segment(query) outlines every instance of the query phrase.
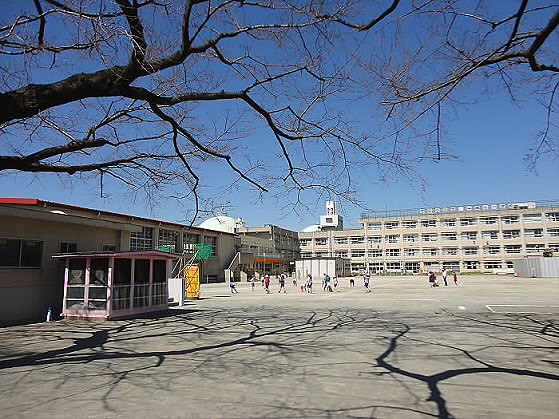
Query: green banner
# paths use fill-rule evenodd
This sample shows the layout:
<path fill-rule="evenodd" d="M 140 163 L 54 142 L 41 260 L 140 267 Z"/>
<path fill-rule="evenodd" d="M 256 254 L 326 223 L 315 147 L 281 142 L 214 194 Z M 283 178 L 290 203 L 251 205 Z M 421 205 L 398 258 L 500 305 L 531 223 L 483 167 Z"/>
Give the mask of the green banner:
<path fill-rule="evenodd" d="M 195 247 L 198 251 L 196 258 L 196 260 L 208 260 L 213 254 L 213 250 L 211 245 L 203 244 L 196 244 Z"/>

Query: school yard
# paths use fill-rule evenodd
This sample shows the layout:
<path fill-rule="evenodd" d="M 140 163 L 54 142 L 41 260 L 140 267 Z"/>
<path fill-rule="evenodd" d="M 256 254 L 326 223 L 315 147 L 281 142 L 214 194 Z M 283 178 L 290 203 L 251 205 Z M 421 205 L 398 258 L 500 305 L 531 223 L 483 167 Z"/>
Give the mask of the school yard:
<path fill-rule="evenodd" d="M 319 279 L 314 281 L 314 294 L 308 295 L 288 282 L 286 294 L 277 294 L 277 282 L 268 296 L 259 283 L 253 293 L 248 284 L 238 285 L 239 293 L 232 296 L 226 284 L 202 285 L 202 298 L 158 317 L 106 322 L 64 321 L 0 328 L 0 406 L 2 418 L 53 418 L 64 417 L 113 418 L 163 417 L 176 418 L 315 418 L 330 417 L 418 418 L 429 417 L 557 418 L 559 414 L 559 278 L 535 279 L 494 276 L 462 276 L 460 286 L 429 288 L 426 278 L 371 279 L 372 293 L 364 292 L 361 277 L 352 289 L 344 278 L 337 293 L 323 293 Z"/>

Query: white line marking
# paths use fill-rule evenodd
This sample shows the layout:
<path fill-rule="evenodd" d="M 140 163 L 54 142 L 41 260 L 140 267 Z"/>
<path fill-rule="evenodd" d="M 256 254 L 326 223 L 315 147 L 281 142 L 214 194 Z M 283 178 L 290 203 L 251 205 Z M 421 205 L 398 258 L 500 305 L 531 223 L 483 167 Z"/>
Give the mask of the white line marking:
<path fill-rule="evenodd" d="M 459 310 L 465 310 L 466 309 L 465 306 L 458 306 Z"/>
<path fill-rule="evenodd" d="M 489 306 L 494 307 L 543 307 L 558 308 L 559 306 L 541 305 L 537 305 L 519 304 L 492 304 Z M 486 305 L 486 307 L 490 307 L 488 306 Z"/>
<path fill-rule="evenodd" d="M 510 311 L 506 310 L 502 311 L 495 311 L 492 307 L 498 308 L 499 307 L 525 307 L 530 308 L 528 307 L 541 308 L 559 308 L 559 306 L 540 305 L 518 304 L 494 304 L 490 305 L 486 305 L 487 309 L 494 313 L 505 314 L 557 314 L 555 313 L 549 313 L 538 311 Z"/>

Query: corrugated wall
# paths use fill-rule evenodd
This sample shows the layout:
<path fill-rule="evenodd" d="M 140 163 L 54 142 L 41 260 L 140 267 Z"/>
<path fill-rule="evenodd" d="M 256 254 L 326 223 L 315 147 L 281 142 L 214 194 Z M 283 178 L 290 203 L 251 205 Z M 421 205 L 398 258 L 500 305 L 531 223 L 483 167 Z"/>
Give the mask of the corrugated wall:
<path fill-rule="evenodd" d="M 546 258 L 542 257 L 538 258 L 529 258 L 514 260 L 514 269 L 515 275 L 522 277 L 545 278 L 553 277 L 555 278 L 559 278 L 559 257 Z"/>

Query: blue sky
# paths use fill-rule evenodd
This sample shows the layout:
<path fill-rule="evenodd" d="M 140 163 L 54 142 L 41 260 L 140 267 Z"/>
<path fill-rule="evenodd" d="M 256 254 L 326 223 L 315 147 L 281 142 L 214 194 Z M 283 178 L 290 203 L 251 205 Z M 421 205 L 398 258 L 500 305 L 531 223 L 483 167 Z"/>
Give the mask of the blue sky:
<path fill-rule="evenodd" d="M 528 170 L 524 157 L 542 126 L 544 113 L 530 101 L 521 107 L 510 103 L 506 96 L 497 96 L 461 110 L 455 120 L 448 122 L 450 146 L 458 159 L 423 164 L 421 171 L 428 184 L 424 192 L 405 181 L 387 184 L 379 184 L 365 175 L 359 180 L 362 185 L 361 193 L 369 208 L 379 210 L 438 207 L 465 204 L 502 203 L 532 201 L 559 200 L 559 167 L 556 161 L 544 158 L 539 163 L 535 172 Z M 111 211 L 121 212 L 171 221 L 181 221 L 184 217 L 182 209 L 176 206 L 173 201 L 163 202 L 153 207 L 134 200 L 131 196 L 121 199 L 116 191 L 111 191 L 109 197 L 101 198 L 97 184 L 82 185 L 77 179 L 71 183 L 67 181 L 62 182 L 51 175 L 37 177 L 20 173 L 0 177 L 1 196 L 34 198 Z M 308 208 L 300 208 L 298 214 L 281 208 L 273 203 L 253 203 L 253 195 L 245 191 L 235 193 L 229 205 L 228 214 L 235 217 L 243 217 L 249 226 L 275 224 L 290 229 L 299 230 L 308 225 L 317 223 L 324 212 L 325 201 L 308 201 Z M 357 226 L 357 219 L 364 210 L 342 202 L 341 209 L 346 227 Z"/>
<path fill-rule="evenodd" d="M 542 97 L 517 85 L 517 102 L 512 104 L 505 89 L 478 79 L 463 89 L 462 96 L 467 98 L 469 105 L 460 105 L 452 109 L 442 106 L 442 142 L 443 152 L 457 156 L 452 159 L 421 161 L 414 168 L 425 180 L 424 190 L 413 174 L 411 181 L 400 178 L 385 184 L 379 181 L 377 169 L 373 166 L 355 170 L 351 178 L 365 209 L 341 200 L 340 206 L 346 227 L 358 227 L 357 220 L 364 210 L 388 210 L 532 201 L 559 200 L 559 161 L 551 156 L 542 156 L 535 170 L 530 170 L 523 158 L 537 141 L 539 131 L 545 126 L 546 110 L 537 103 Z M 192 214 L 190 202 L 156 198 L 151 201 L 142 195 L 136 195 L 105 177 L 102 195 L 99 181 L 84 180 L 79 176 L 34 175 L 10 172 L 0 173 L 0 196 L 34 198 L 170 221 L 188 223 Z M 230 189 L 228 185 L 233 177 L 230 171 L 222 166 L 208 164 L 203 169 L 203 181 L 205 188 L 213 193 L 215 207 L 223 205 L 231 216 L 244 218 L 248 226 L 272 224 L 295 230 L 317 223 L 325 208 L 325 201 L 337 197 L 311 191 L 304 194 L 300 205 L 293 207 L 294 195 L 286 195 L 276 200 L 272 193 L 264 194 L 262 201 L 250 185 L 241 184 L 240 188 Z M 382 110 L 372 104 L 378 101 L 374 84 L 365 86 L 371 90 L 369 97 L 353 102 L 333 102 L 331 110 L 336 111 L 347 110 L 357 129 L 387 131 Z M 248 138 L 245 152 L 257 157 L 274 170 L 278 150 L 268 132 L 255 123 L 252 136 Z M 211 109 L 199 108 L 193 111 L 201 124 L 231 108 L 212 105 Z M 379 39 L 373 36 L 363 44 L 372 48 Z M 324 151 L 316 147 L 308 152 L 318 156 Z M 43 81 L 56 80 L 59 75 L 50 74 Z M 244 158 L 240 154 L 235 161 L 242 162 Z M 557 115 L 551 116 L 557 124 Z M 0 146 L 0 155 L 5 150 Z"/>

